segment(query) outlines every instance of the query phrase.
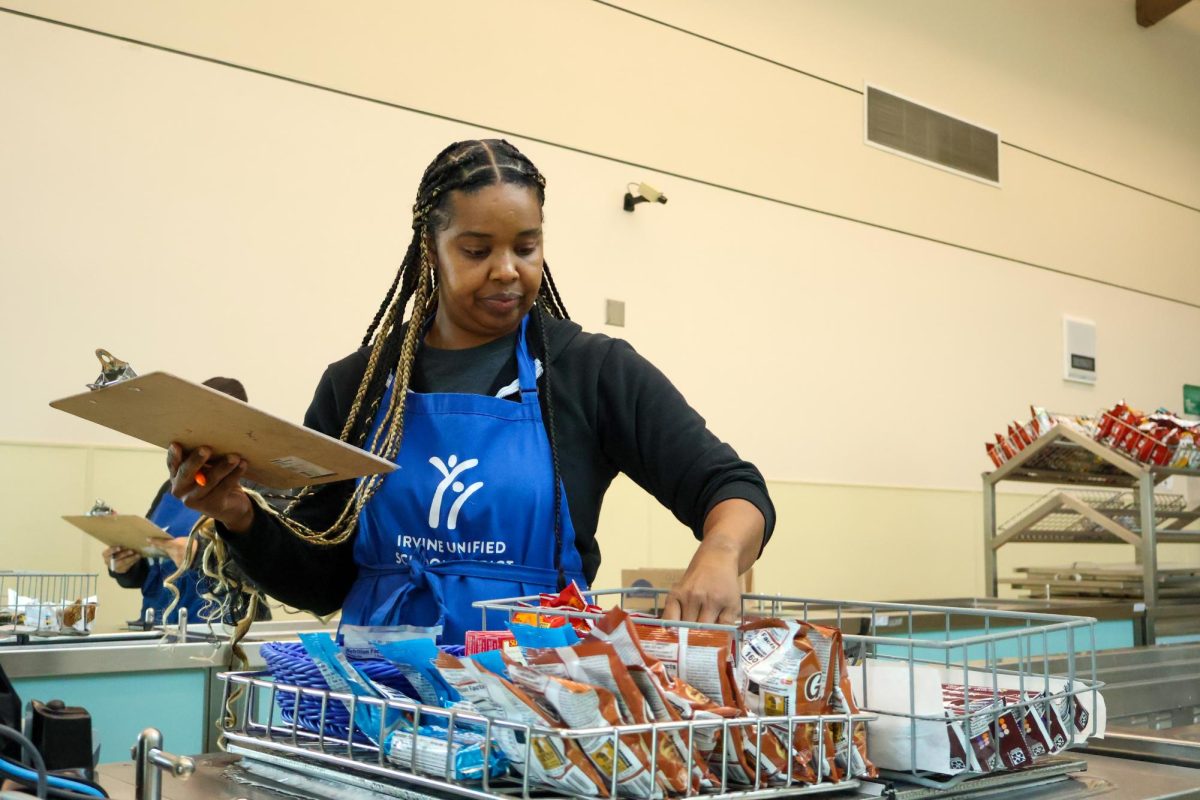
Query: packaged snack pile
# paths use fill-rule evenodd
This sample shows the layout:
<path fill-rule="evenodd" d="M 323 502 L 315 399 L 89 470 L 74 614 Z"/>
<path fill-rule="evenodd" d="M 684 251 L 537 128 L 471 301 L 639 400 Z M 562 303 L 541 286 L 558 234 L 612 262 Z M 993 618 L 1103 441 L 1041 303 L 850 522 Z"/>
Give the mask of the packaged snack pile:
<path fill-rule="evenodd" d="M 1121 402 L 1101 415 L 1095 436 L 1096 440 L 1141 463 L 1192 469 L 1200 469 L 1200 448 L 1197 441 L 1200 436 L 1200 422 L 1184 420 L 1162 408 L 1148 415 Z"/>
<path fill-rule="evenodd" d="M 866 756 L 864 723 L 848 727 L 845 715 L 859 713 L 850 689 L 840 631 L 790 620 L 768 619 L 747 623 L 737 649 L 731 632 L 670 627 L 614 608 L 586 625 L 538 625 L 553 618 L 532 612 L 495 641 L 517 643 L 460 658 L 437 649 L 432 638 L 375 639 L 370 644 L 409 680 L 413 698 L 377 683 L 325 634 L 301 634 L 301 640 L 332 690 L 357 697 L 420 703 L 427 708 L 419 717 L 411 706 L 396 708 L 359 700 L 352 709 L 355 727 L 400 768 L 441 777 L 449 766 L 456 781 L 474 781 L 508 774 L 556 792 L 585 797 L 667 798 L 694 795 L 721 788 L 723 774 L 729 788 L 801 785 L 877 774 Z M 545 600 L 590 609 L 580 592 L 568 592 Z M 842 715 L 842 720 L 790 722 L 779 717 Z M 588 730 L 587 734 L 559 735 L 567 729 Z M 493 637 L 476 637 L 476 647 Z"/>
<path fill-rule="evenodd" d="M 1089 713 L 1074 695 L 1053 700 L 1045 699 L 1041 693 L 1025 691 L 1023 703 L 1020 690 L 1001 690 L 995 693 L 990 688 L 942 684 L 943 703 L 949 722 L 947 726 L 953 769 L 985 773 L 1031 767 L 1039 758 L 1061 752 L 1073 739 L 1067 728 L 1072 725 L 1076 736 L 1087 729 Z"/>
<path fill-rule="evenodd" d="M 1070 417 L 1047 414 L 1043 408 L 1031 407 L 1031 420 L 1027 423 L 1014 422 L 1008 426 L 1006 434 L 995 433 L 995 441 L 985 443 L 986 452 L 994 465 L 999 467 L 1044 435 L 1055 425 L 1067 426 L 1103 444 L 1140 463 L 1190 469 L 1200 469 L 1200 422 L 1185 420 L 1162 408 L 1149 415 L 1122 402 L 1094 417 Z"/>

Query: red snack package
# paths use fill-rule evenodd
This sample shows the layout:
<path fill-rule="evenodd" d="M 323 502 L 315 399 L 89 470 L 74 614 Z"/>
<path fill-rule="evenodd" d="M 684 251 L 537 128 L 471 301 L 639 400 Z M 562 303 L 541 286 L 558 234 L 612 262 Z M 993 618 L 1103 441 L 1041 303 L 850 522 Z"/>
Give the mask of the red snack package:
<path fill-rule="evenodd" d="M 1000 452 L 996 449 L 995 445 L 989 442 L 990 443 L 986 443 L 986 450 L 989 457 L 997 468 L 1001 467 L 1004 462 Z"/>
<path fill-rule="evenodd" d="M 1018 422 L 1014 421 L 1013 425 L 1015 426 L 1017 435 L 1025 447 L 1033 444 L 1034 438 L 1027 427 Z"/>
<path fill-rule="evenodd" d="M 467 631 L 465 637 L 465 654 L 469 656 L 492 650 L 500 650 L 510 645 L 515 645 L 516 641 L 514 636 L 508 631 L 491 630 L 487 631 Z"/>
<path fill-rule="evenodd" d="M 1012 459 L 1015 455 L 1015 450 L 1007 440 L 999 434 L 995 435 L 997 443 L 1006 461 Z"/>
<path fill-rule="evenodd" d="M 567 727 L 575 729 L 606 728 L 623 724 L 614 694 L 604 689 L 553 676 L 533 668 L 509 662 L 507 666 L 510 676 L 517 685 L 552 709 Z M 575 739 L 607 783 L 615 773 L 618 794 L 635 798 L 663 798 L 657 779 L 650 773 L 650 755 L 638 734 L 620 735 L 615 743 L 612 735 L 593 736 Z"/>
<path fill-rule="evenodd" d="M 1008 440 L 1017 452 L 1022 451 L 1026 446 L 1020 435 L 1014 429 L 1013 425 L 1008 425 Z"/>

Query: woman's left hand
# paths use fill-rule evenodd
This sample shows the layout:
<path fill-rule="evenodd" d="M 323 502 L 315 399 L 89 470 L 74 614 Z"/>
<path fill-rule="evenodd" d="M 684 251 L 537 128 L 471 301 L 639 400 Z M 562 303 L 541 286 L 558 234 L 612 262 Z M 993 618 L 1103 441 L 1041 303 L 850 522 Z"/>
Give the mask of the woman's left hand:
<path fill-rule="evenodd" d="M 663 618 L 711 623 L 736 624 L 741 614 L 741 598 L 738 563 L 738 554 L 732 549 L 702 543 L 694 555 L 684 576 L 672 589 L 665 602 Z"/>
<path fill-rule="evenodd" d="M 664 607 L 663 618 L 707 623 L 736 624 L 741 616 L 741 596 L 740 575 L 752 566 L 762 547 L 765 523 L 762 513 L 750 502 L 736 498 L 723 501 L 712 508 L 705 519 L 703 539 L 692 559 L 684 576 L 668 595 Z"/>

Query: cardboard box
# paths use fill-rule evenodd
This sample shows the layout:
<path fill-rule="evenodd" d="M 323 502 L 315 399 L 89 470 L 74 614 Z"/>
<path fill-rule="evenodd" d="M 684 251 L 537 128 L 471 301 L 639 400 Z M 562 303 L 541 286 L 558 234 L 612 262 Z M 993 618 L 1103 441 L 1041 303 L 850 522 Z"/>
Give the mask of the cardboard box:
<path fill-rule="evenodd" d="M 637 568 L 635 569 L 623 569 L 621 573 L 621 585 L 626 588 L 659 589 L 669 590 L 685 575 L 686 568 Z M 666 595 L 647 592 L 645 597 L 626 595 L 624 607 L 629 610 L 651 612 L 655 607 L 655 597 L 657 596 L 660 610 Z M 753 593 L 753 568 L 740 577 L 742 594 Z"/>

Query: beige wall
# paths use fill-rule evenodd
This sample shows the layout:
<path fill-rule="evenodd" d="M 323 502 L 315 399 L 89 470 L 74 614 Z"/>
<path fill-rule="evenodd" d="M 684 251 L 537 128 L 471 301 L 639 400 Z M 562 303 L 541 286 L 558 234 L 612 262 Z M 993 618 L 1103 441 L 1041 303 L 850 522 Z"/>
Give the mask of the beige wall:
<path fill-rule="evenodd" d="M 979 484 L 983 440 L 1032 403 L 1085 413 L 1124 397 L 1143 406 L 1179 405 L 1182 382 L 1200 383 L 1200 366 L 1188 346 L 1200 333 L 1200 210 L 1200 70 L 1200 9 L 1188 6 L 1149 31 L 1136 26 L 1128 2 L 984 0 L 717 3 L 627 0 L 623 6 L 853 88 L 869 81 L 999 130 L 1006 141 L 1107 176 L 1108 180 L 1005 146 L 1000 190 L 863 146 L 861 95 L 602 4 L 578 1 L 493 3 L 149 2 L 145 0 L 5 0 L 1 5 L 406 106 L 397 108 L 11 14 L 0 13 L 0 105 L 10 120 L 0 152 L 0 260 L 5 276 L 0 311 L 8 384 L 0 405 L 5 476 L 0 502 L 25 514 L 4 540 L 64 536 L 58 516 L 85 506 L 105 478 L 139 510 L 161 479 L 158 455 L 115 449 L 129 441 L 47 409 L 47 400 L 78 390 L 97 372 L 90 351 L 103 345 L 146 371 L 161 367 L 195 379 L 225 373 L 244 378 L 253 402 L 290 418 L 300 418 L 322 367 L 354 347 L 405 246 L 410 198 L 424 163 L 449 140 L 506 130 L 549 176 L 548 255 L 572 313 L 585 327 L 627 337 L 678 384 L 719 433 L 764 469 L 780 509 L 780 529 L 758 583 L 775 591 L 888 597 L 976 593 L 981 589 Z M 617 485 L 601 523 L 608 554 L 600 584 L 626 566 L 682 564 L 691 545 L 685 532 L 628 483 Z M 1098 322 L 1100 381 L 1093 389 L 1061 381 L 1061 317 L 1065 312 Z M 625 215 L 618 202 L 629 180 L 649 180 L 672 202 Z M 6 546 L 0 567 L 27 567 L 81 546 L 67 539 L 53 548 Z M 628 302 L 626 329 L 602 327 L 603 298 Z M 1077 551 L 1025 550 L 1025 559 L 1072 559 Z M 795 585 L 795 564 L 821 563 Z"/>

